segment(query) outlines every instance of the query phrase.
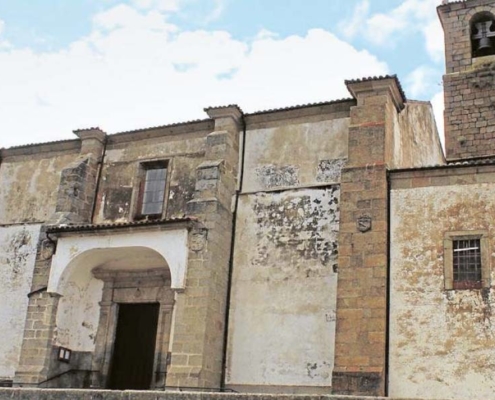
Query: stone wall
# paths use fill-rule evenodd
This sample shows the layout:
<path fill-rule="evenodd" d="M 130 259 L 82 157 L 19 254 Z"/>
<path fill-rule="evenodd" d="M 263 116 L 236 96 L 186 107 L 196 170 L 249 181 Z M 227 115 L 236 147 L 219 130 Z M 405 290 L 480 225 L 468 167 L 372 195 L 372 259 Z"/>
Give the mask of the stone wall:
<path fill-rule="evenodd" d="M 167 187 L 168 197 L 165 204 L 166 218 L 173 218 L 182 217 L 185 213 L 187 201 L 191 201 L 194 195 L 196 167 L 204 161 L 206 146 L 206 135 L 214 129 L 211 121 L 203 121 L 182 126 L 159 128 L 142 131 L 118 134 L 109 136 L 101 176 L 94 219 L 94 223 L 105 223 L 124 222 L 135 219 L 137 212 L 137 201 L 140 178 L 140 167 L 142 163 L 159 160 L 164 160 L 168 161 Z"/>
<path fill-rule="evenodd" d="M 48 220 L 55 211 L 58 191 L 62 169 L 75 160 L 79 154 L 79 147 L 77 141 L 60 144 L 56 143 L 39 146 L 33 154 L 28 150 L 20 148 L 5 149 L 1 151 L 0 184 L 0 224 L 29 223 L 42 223 Z"/>
<path fill-rule="evenodd" d="M 8 227 L 0 227 L 0 325 L 2 329 L 2 339 L 0 343 L 0 379 L 12 379 L 19 362 L 23 332 L 28 306 L 28 299 L 27 294 L 30 290 L 35 259 L 40 231 L 40 224 L 35 225 L 19 225 Z M 29 332 L 33 337 L 41 332 L 34 329 Z M 35 312 L 32 308 L 29 312 Z"/>
<path fill-rule="evenodd" d="M 330 387 L 333 368 L 337 271 L 337 242 L 339 215 L 339 186 L 335 185 L 326 189 L 303 189 L 274 194 L 255 194 L 241 197 L 238 218 L 241 226 L 236 235 L 237 249 L 234 262 L 233 288 L 229 337 L 228 363 L 226 382 L 228 386 L 244 391 L 273 390 L 266 386 L 289 387 L 278 390 L 290 391 L 294 387 Z"/>
<path fill-rule="evenodd" d="M 348 111 L 331 110 L 316 116 L 308 116 L 304 122 L 292 119 L 286 119 L 262 123 L 254 121 L 248 125 L 245 154 L 243 188 L 244 193 L 311 186 L 337 182 L 340 178 L 340 172 L 347 159 L 347 137 L 349 122 Z"/>
<path fill-rule="evenodd" d="M 478 157 L 495 154 L 495 100 L 494 96 L 495 86 L 495 59 L 479 66 L 474 70 L 460 74 L 444 75 L 446 147 L 447 157 L 452 159 Z"/>
<path fill-rule="evenodd" d="M 442 147 L 438 133 L 431 103 L 418 101 L 409 101 L 405 103 L 405 107 L 400 113 L 392 115 L 393 125 L 393 158 L 389 164 L 389 169 L 419 167 L 424 166 L 437 165 L 441 165 L 445 163 Z"/>
<path fill-rule="evenodd" d="M 319 107 L 249 116 L 245 142 L 244 172 L 237 217 L 230 314 L 226 386 L 245 392 L 268 392 L 303 393 L 326 392 L 331 385 L 334 354 L 335 308 L 337 269 L 337 245 L 340 199 L 339 183 L 341 171 L 347 160 L 347 147 L 348 115 L 351 101 Z"/>
<path fill-rule="evenodd" d="M 396 173 L 392 173 L 391 212 L 390 368 L 390 396 L 441 399 L 483 399 L 492 397 L 495 380 L 492 373 L 495 356 L 495 334 L 493 309 L 495 305 L 493 289 L 446 290 L 445 260 L 444 241 L 448 232 L 469 231 L 487 231 L 488 248 L 482 250 L 488 252 L 488 262 L 492 270 L 488 279 L 493 284 L 495 277 L 493 270 L 495 242 L 493 228 L 495 224 L 495 167 L 491 166 L 456 167 Z"/>

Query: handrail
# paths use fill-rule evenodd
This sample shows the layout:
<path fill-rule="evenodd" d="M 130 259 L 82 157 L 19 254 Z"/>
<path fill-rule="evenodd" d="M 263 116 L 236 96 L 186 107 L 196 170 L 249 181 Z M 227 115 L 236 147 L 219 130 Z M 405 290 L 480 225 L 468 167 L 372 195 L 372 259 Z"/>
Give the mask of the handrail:
<path fill-rule="evenodd" d="M 65 375 L 69 373 L 76 372 L 98 372 L 96 371 L 84 369 L 70 369 L 65 371 L 48 378 L 46 380 L 42 381 L 37 384 L 39 386 L 46 383 Z"/>
<path fill-rule="evenodd" d="M 206 392 L 206 391 L 211 392 L 219 392 L 238 393 L 236 390 L 228 388 L 224 388 L 220 387 L 221 388 L 202 387 L 198 387 L 178 386 L 162 386 L 158 388 L 165 390 L 163 391 L 170 390 L 175 390 L 180 392 L 185 391 Z"/>

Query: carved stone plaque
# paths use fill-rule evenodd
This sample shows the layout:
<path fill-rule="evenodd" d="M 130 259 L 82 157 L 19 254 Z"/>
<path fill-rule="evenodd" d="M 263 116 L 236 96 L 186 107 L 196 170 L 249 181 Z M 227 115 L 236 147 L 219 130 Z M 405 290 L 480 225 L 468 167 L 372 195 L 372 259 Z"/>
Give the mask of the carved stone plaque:
<path fill-rule="evenodd" d="M 205 230 L 201 230 L 199 231 L 195 231 L 191 233 L 190 242 L 189 241 L 190 249 L 193 251 L 199 251 L 203 250 L 205 244 L 206 238 L 206 232 Z"/>
<path fill-rule="evenodd" d="M 42 241 L 40 252 L 40 257 L 42 260 L 46 260 L 50 259 L 53 255 L 55 251 L 55 244 L 51 241 L 47 239 L 46 239 Z"/>
<path fill-rule="evenodd" d="M 370 216 L 367 216 L 366 215 L 359 217 L 357 220 L 357 228 L 360 232 L 364 232 L 363 233 L 371 230 L 372 226 L 372 220 Z"/>

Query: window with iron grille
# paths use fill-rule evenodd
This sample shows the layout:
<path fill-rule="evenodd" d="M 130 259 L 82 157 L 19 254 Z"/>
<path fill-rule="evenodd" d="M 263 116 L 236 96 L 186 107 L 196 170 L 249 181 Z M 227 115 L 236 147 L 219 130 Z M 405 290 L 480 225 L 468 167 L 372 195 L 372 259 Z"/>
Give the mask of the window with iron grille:
<path fill-rule="evenodd" d="M 486 231 L 464 231 L 460 232 L 452 232 L 446 233 L 444 240 L 444 260 L 445 290 L 477 289 L 490 287 L 489 246 L 488 236 Z"/>
<path fill-rule="evenodd" d="M 155 162 L 143 163 L 139 189 L 137 213 L 137 217 L 146 218 L 161 218 L 164 209 L 165 195 L 167 179 L 167 163 L 164 161 Z"/>
<path fill-rule="evenodd" d="M 481 288 L 482 273 L 481 250 L 481 245 L 479 237 L 478 239 L 469 239 L 453 240 L 453 281 L 454 289 L 458 289 Z"/>

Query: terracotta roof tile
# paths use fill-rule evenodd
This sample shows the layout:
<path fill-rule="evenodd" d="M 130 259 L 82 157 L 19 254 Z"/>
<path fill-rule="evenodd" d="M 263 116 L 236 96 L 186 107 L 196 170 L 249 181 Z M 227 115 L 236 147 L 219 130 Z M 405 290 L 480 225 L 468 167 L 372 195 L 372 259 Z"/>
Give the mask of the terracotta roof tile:
<path fill-rule="evenodd" d="M 215 106 L 209 106 L 204 108 L 204 111 L 207 112 L 208 110 L 217 109 L 224 109 L 234 107 L 238 109 L 239 109 L 240 112 L 244 114 L 243 110 L 236 104 L 227 104 L 229 105 Z"/>
<path fill-rule="evenodd" d="M 355 79 L 346 80 L 344 81 L 346 85 L 354 83 L 366 82 L 373 81 L 377 81 L 387 79 L 393 79 L 395 80 L 399 90 L 404 102 L 406 102 L 407 98 L 403 89 L 401 83 L 396 74 L 392 74 L 394 75 L 387 75 L 377 76 L 367 77 Z"/>
<path fill-rule="evenodd" d="M 437 164 L 427 165 L 419 167 L 405 168 L 401 168 L 390 170 L 390 172 L 411 171 L 416 170 L 439 169 L 443 169 L 453 167 L 467 167 L 474 166 L 495 165 L 495 155 L 490 157 L 480 158 L 476 159 L 456 160 L 449 161 L 445 164 Z"/>
<path fill-rule="evenodd" d="M 13 146 L 6 148 L 1 148 L 0 150 L 4 150 L 9 149 L 7 150 L 25 148 L 33 146 L 49 145 L 61 143 L 75 142 L 79 140 L 77 139 L 61 139 L 63 140 L 59 140 L 44 142 L 32 143 L 20 145 Z"/>
<path fill-rule="evenodd" d="M 96 224 L 62 225 L 52 226 L 47 229 L 47 233 L 73 232 L 86 231 L 102 230 L 137 227 L 146 226 L 163 225 L 176 223 L 181 222 L 186 222 L 198 220 L 194 217 L 189 217 L 185 216 L 180 218 L 174 218 L 155 220 L 149 220 L 126 222 L 115 223 L 107 224 Z"/>
<path fill-rule="evenodd" d="M 249 113 L 244 114 L 248 116 L 254 115 L 276 112 L 286 111 L 298 109 L 311 107 L 318 106 L 322 106 L 345 102 L 354 101 L 354 98 L 344 98 L 340 99 L 332 100 L 328 101 L 318 102 L 303 104 L 284 107 L 271 109 L 262 110 Z"/>
<path fill-rule="evenodd" d="M 91 127 L 87 128 L 82 128 L 73 130 L 74 133 L 79 132 L 89 131 L 96 130 L 101 130 L 101 128 L 99 127 Z"/>
<path fill-rule="evenodd" d="M 209 117 L 206 119 L 198 119 L 168 124 L 150 127 L 134 129 L 132 130 L 116 132 L 109 135 L 110 136 L 133 133 L 152 130 L 168 128 L 190 124 L 192 124 L 206 122 L 210 121 Z"/>

